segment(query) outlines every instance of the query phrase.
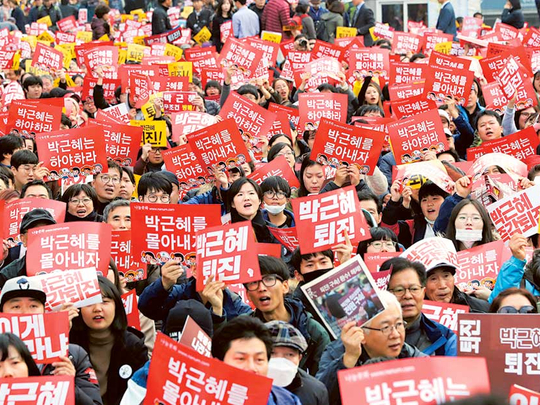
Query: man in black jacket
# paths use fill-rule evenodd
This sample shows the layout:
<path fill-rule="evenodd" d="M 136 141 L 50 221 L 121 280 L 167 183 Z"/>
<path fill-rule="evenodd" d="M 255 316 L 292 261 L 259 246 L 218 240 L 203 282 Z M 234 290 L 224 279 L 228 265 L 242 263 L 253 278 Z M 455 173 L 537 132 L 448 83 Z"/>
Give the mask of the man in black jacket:
<path fill-rule="evenodd" d="M 357 35 L 363 36 L 365 46 L 370 46 L 373 44 L 373 40 L 369 31 L 370 28 L 375 26 L 375 22 L 374 15 L 373 11 L 364 4 L 364 0 L 353 0 L 352 4 L 357 7 L 350 22 L 350 27 L 357 28 Z"/>
<path fill-rule="evenodd" d="M 154 10 L 152 16 L 152 35 L 156 35 L 164 33 L 171 30 L 172 28 L 167 12 L 167 11 L 172 4 L 172 0 L 158 0 L 158 6 Z"/>
<path fill-rule="evenodd" d="M 200 30 L 204 28 L 205 26 L 209 29 L 213 13 L 210 9 L 203 8 L 203 0 L 193 0 L 193 12 L 188 16 L 186 26 L 187 24 L 187 28 L 191 29 L 192 34 L 192 38 L 198 34 Z"/>

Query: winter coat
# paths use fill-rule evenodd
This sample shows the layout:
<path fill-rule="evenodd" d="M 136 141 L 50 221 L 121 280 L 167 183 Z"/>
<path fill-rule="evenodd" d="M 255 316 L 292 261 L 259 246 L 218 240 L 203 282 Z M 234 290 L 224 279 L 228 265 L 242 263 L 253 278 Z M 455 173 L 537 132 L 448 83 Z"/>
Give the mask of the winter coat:
<path fill-rule="evenodd" d="M 168 8 L 164 7 L 163 5 L 159 4 L 154 10 L 152 16 L 152 35 L 156 35 L 164 33 L 171 30 L 172 28 L 167 12 Z"/>
<path fill-rule="evenodd" d="M 93 36 L 92 35 L 93 40 L 97 40 L 103 36 L 105 35 L 109 35 L 110 33 L 110 27 L 108 23 L 108 22 L 101 18 L 97 18 L 95 15 L 92 20 L 91 25 Z"/>
<path fill-rule="evenodd" d="M 513 256 L 510 259 L 503 263 L 498 274 L 495 286 L 488 300 L 491 304 L 495 298 L 503 291 L 511 287 L 520 288 L 524 283 L 524 287 L 535 296 L 540 296 L 540 290 L 530 280 L 524 279 L 526 261 L 518 259 Z"/>
<path fill-rule="evenodd" d="M 455 333 L 443 325 L 427 318 L 422 312 L 420 322 L 420 327 L 427 337 L 432 343 L 430 346 L 422 351 L 425 355 L 450 356 L 457 356 L 457 337 Z"/>

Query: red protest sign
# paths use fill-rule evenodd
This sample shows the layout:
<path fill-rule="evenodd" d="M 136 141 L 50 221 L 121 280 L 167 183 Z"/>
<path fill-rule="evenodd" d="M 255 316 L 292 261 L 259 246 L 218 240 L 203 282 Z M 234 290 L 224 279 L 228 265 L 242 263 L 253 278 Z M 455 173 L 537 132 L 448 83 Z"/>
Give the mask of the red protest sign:
<path fill-rule="evenodd" d="M 258 262 L 258 257 L 255 238 L 251 222 L 245 221 L 223 226 L 218 226 L 204 229 L 197 233 L 197 267 L 199 271 L 197 279 L 197 291 L 202 291 L 205 285 L 210 277 L 226 283 L 243 283 L 260 280 L 261 278 Z"/>
<path fill-rule="evenodd" d="M 304 71 L 305 66 L 312 60 L 312 53 L 309 52 L 293 51 L 288 53 L 287 58 L 282 68 L 282 72 L 281 76 L 287 80 L 294 81 L 299 85 L 301 79 L 301 75 Z"/>
<path fill-rule="evenodd" d="M 531 126 L 515 133 L 501 138 L 482 143 L 480 146 L 467 149 L 467 161 L 473 161 L 484 155 L 491 153 L 502 153 L 506 155 L 515 157 L 516 159 L 523 160 L 530 156 L 536 155 L 536 149 L 540 141 L 536 133 L 535 129 Z"/>
<path fill-rule="evenodd" d="M 22 134 L 49 132 L 60 130 L 63 102 L 61 106 L 42 104 L 35 104 L 20 100 L 13 100 L 10 105 L 7 125 L 6 126 L 6 131 L 17 130 Z"/>
<path fill-rule="evenodd" d="M 487 109 L 494 110 L 498 112 L 499 114 L 503 114 L 505 109 L 508 104 L 508 98 L 504 94 L 502 90 L 497 82 L 492 82 L 482 86 L 482 94 L 483 94 Z"/>
<path fill-rule="evenodd" d="M 126 293 L 121 296 L 125 312 L 127 317 L 128 325 L 140 331 L 141 330 L 139 312 L 137 304 L 137 299 L 136 292 L 134 289 Z"/>
<path fill-rule="evenodd" d="M 215 117 L 206 113 L 195 111 L 183 111 L 171 114 L 172 130 L 172 140 L 178 143 L 181 137 L 212 125 L 216 123 Z"/>
<path fill-rule="evenodd" d="M 370 238 L 369 228 L 360 207 L 354 186 L 350 186 L 319 195 L 310 196 L 301 198 L 296 198 L 291 201 L 297 227 L 304 237 L 299 240 L 302 254 L 321 251 L 331 248 L 337 244 L 345 242 L 345 231 L 353 245 Z"/>
<path fill-rule="evenodd" d="M 110 79 L 104 78 L 102 87 L 103 89 L 104 98 L 107 100 L 115 100 L 115 95 L 114 93 L 117 87 L 121 85 L 120 79 Z M 85 100 L 89 97 L 93 97 L 93 92 L 98 80 L 99 79 L 88 76 L 86 76 L 84 80 L 82 91 L 82 99 Z"/>
<path fill-rule="evenodd" d="M 34 198 L 26 198 L 22 199 L 17 199 L 7 203 L 5 203 L 3 221 L 3 234 L 9 246 L 10 247 L 14 246 L 20 241 L 19 236 L 20 224 L 25 214 L 34 209 L 45 209 L 50 213 L 57 223 L 61 223 L 64 222 L 66 210 L 66 204 L 62 202 L 48 199 Z"/>
<path fill-rule="evenodd" d="M 456 70 L 470 70 L 471 61 L 470 60 L 437 52 L 433 52 L 430 56 L 429 61 L 429 66 L 434 67 L 438 67 L 451 69 Z"/>
<path fill-rule="evenodd" d="M 427 271 L 436 266 L 443 263 L 456 268 L 459 266 L 456 250 L 452 242 L 448 239 L 441 237 L 431 237 L 422 240 L 414 244 L 401 254 L 401 256 L 413 262 L 416 261 L 421 262 L 425 266 Z"/>
<path fill-rule="evenodd" d="M 271 42 L 255 37 L 249 37 L 244 40 L 252 46 L 263 51 L 263 58 L 269 63 L 267 64 L 271 66 L 275 65 L 278 56 L 279 50 L 279 44 Z"/>
<path fill-rule="evenodd" d="M 311 51 L 314 59 L 325 57 L 331 57 L 336 59 L 340 59 L 342 54 L 344 50 L 336 45 L 325 42 L 320 40 L 316 40 L 316 42 Z"/>
<path fill-rule="evenodd" d="M 339 82 L 339 78 L 343 68 L 341 62 L 332 57 L 323 57 L 314 60 L 305 65 L 304 71 L 308 74 L 308 78 L 305 84 L 304 90 L 307 92 L 314 91 L 322 84 L 329 83 L 327 84 L 335 85 Z"/>
<path fill-rule="evenodd" d="M 399 100 L 392 103 L 392 111 L 398 119 L 404 118 L 438 108 L 433 100 L 425 98 L 424 94 L 419 96 L 415 96 L 408 99 L 403 100 Z"/>
<path fill-rule="evenodd" d="M 527 237 L 538 233 L 540 201 L 540 183 L 538 185 L 531 187 L 502 199 L 488 206 L 487 209 L 494 224 L 502 240 L 509 241 L 512 235 L 516 233 L 520 233 Z"/>
<path fill-rule="evenodd" d="M 400 255 L 400 252 L 379 252 L 375 253 L 364 253 L 364 261 L 368 269 L 371 273 L 375 273 L 380 271 L 381 265 L 386 261 L 392 258 Z"/>
<path fill-rule="evenodd" d="M 76 221 L 63 224 L 58 224 L 35 228 L 28 231 L 27 252 L 27 272 L 29 276 L 45 274 L 58 270 L 62 271 L 80 268 L 94 267 L 103 274 L 107 275 L 110 258 L 110 252 L 108 248 L 111 244 L 111 226 L 105 223 Z"/>
<path fill-rule="evenodd" d="M 414 54 L 419 52 L 423 45 L 424 40 L 422 36 L 410 33 L 396 31 L 393 36 L 392 43 L 392 52 L 395 54 L 406 54 L 410 52 Z"/>
<path fill-rule="evenodd" d="M 338 378 L 341 396 L 343 405 L 351 405 L 361 403 L 389 403 L 439 404 L 470 397 L 479 394 L 490 394 L 490 383 L 485 359 L 475 358 L 433 357 L 423 357 L 396 360 L 372 364 L 338 372 Z"/>
<path fill-rule="evenodd" d="M 184 327 L 181 333 L 180 339 L 178 339 L 179 332 L 169 332 L 168 335 L 173 339 L 177 340 L 181 344 L 186 346 L 194 350 L 198 353 L 208 358 L 212 358 L 211 351 L 211 346 L 212 342 L 211 339 L 205 331 L 189 316 L 188 316 L 185 322 Z"/>
<path fill-rule="evenodd" d="M 177 76 L 171 77 L 169 76 L 165 77 L 161 76 L 153 79 L 152 78 L 152 82 L 155 92 L 166 92 L 189 91 L 189 77 L 185 76 Z"/>
<path fill-rule="evenodd" d="M 536 405 L 540 403 L 540 393 L 531 390 L 516 384 L 511 386 L 509 397 L 510 404 L 515 405 Z"/>
<path fill-rule="evenodd" d="M 435 101 L 439 104 L 443 104 L 448 96 L 455 99 L 458 104 L 465 105 L 468 101 L 469 95 L 474 78 L 474 72 L 467 70 L 457 70 L 443 67 L 433 66 L 429 66 L 426 72 L 426 79 L 424 87 L 424 94 L 427 98 Z"/>
<path fill-rule="evenodd" d="M 65 33 L 74 31 L 77 27 L 78 26 L 77 21 L 76 21 L 74 16 L 69 16 L 58 21 L 56 24 L 59 30 Z"/>
<path fill-rule="evenodd" d="M 140 108 L 148 101 L 149 97 L 153 92 L 154 88 L 150 77 L 136 73 L 132 73 L 129 78 L 130 84 L 130 95 L 135 102 L 135 107 Z"/>
<path fill-rule="evenodd" d="M 297 177 L 284 156 L 278 156 L 270 162 L 264 164 L 259 168 L 249 175 L 248 177 L 254 180 L 259 185 L 267 178 L 272 176 L 276 176 L 284 178 L 289 184 L 292 190 L 300 188 L 300 184 Z"/>
<path fill-rule="evenodd" d="M 23 378 L 6 378 L 1 380 L 0 385 L 1 396 L 2 402 L 8 403 L 14 405 L 29 405 L 53 403 L 68 405 L 75 405 L 75 400 L 74 377 L 65 375 L 63 376 L 43 376 Z"/>
<path fill-rule="evenodd" d="M 57 31 L 55 34 L 55 40 L 56 44 L 60 45 L 73 43 L 76 42 L 76 35 L 74 34 Z"/>
<path fill-rule="evenodd" d="M 63 67 L 63 63 L 64 57 L 63 53 L 55 49 L 40 42 L 37 42 L 36 48 L 32 60 L 32 66 L 38 68 L 42 70 L 51 71 L 61 71 Z"/>
<path fill-rule="evenodd" d="M 386 291 L 387 289 L 391 274 L 391 270 L 388 270 L 384 271 L 379 271 L 371 274 L 374 280 L 376 286 L 382 291 Z"/>
<path fill-rule="evenodd" d="M 282 111 L 276 111 L 276 118 L 272 124 L 272 126 L 266 136 L 270 140 L 275 134 L 284 134 L 291 138 L 292 138 L 290 122 L 289 121 L 287 113 Z"/>
<path fill-rule="evenodd" d="M 62 130 L 46 133 L 36 134 L 36 143 L 40 158 L 50 170 L 49 180 L 57 180 L 65 174 L 73 176 L 81 173 L 86 175 L 100 173 L 103 169 L 107 167 L 107 159 L 105 151 L 105 144 L 103 127 L 97 126 L 86 126 L 88 127 Z"/>
<path fill-rule="evenodd" d="M 408 82 L 400 84 L 389 85 L 388 88 L 391 100 L 405 100 L 405 99 L 423 94 L 424 88 L 425 80 L 421 80 L 423 81 Z"/>
<path fill-rule="evenodd" d="M 461 33 L 464 36 L 475 38 L 479 37 L 481 32 L 483 23 L 482 19 L 466 16 L 468 17 L 464 17 L 463 22 Z"/>
<path fill-rule="evenodd" d="M 506 173 L 512 177 L 515 181 L 519 181 L 519 177 L 527 177 L 528 171 L 527 165 L 514 157 L 499 153 L 489 153 L 475 160 L 473 164 L 467 172 L 467 175 L 473 175 L 473 181 L 485 173 L 486 169 L 490 166 L 496 165 L 503 168 Z"/>
<path fill-rule="evenodd" d="M 518 29 L 510 25 L 499 22 L 495 25 L 494 30 L 497 35 L 498 39 L 501 41 L 509 41 L 513 39 L 518 37 L 519 33 Z"/>
<path fill-rule="evenodd" d="M 200 403 L 235 402 L 245 405 L 258 405 L 266 403 L 271 389 L 272 380 L 265 377 L 230 366 L 216 359 L 208 358 L 160 333 L 157 336 L 149 372 L 146 395 L 144 405 L 153 405 L 158 402 L 181 403 L 192 403 L 196 401 Z"/>
<path fill-rule="evenodd" d="M 39 364 L 48 364 L 61 360 L 58 358 L 67 356 L 69 339 L 69 320 L 67 311 L 47 313 L 35 314 L 14 314 L 4 313 L 0 314 L 0 333 L 4 333 L 8 332 L 13 333 L 20 337 L 28 348 L 34 360 Z"/>
<path fill-rule="evenodd" d="M 116 80 L 116 67 L 118 63 L 118 47 L 113 45 L 108 46 L 102 46 L 93 48 L 85 52 L 83 56 L 85 65 L 87 66 L 88 71 L 93 73 L 97 67 L 101 67 L 105 76 Z M 93 76 L 97 78 L 97 75 Z"/>
<path fill-rule="evenodd" d="M 181 91 L 171 91 L 167 92 L 163 92 L 163 113 L 168 114 L 177 113 L 183 111 L 190 111 L 194 109 L 192 102 L 197 95 L 195 92 Z"/>
<path fill-rule="evenodd" d="M 344 124 L 324 118 L 322 118 L 320 122 L 319 126 L 311 154 L 311 158 L 324 165 L 329 165 L 336 169 L 343 165 L 350 166 L 355 165 L 361 174 L 372 175 L 380 155 L 385 138 L 385 134 L 381 132 Z"/>
<path fill-rule="evenodd" d="M 425 41 L 424 46 L 424 52 L 429 55 L 434 50 L 436 45 L 440 43 L 449 42 L 453 42 L 453 35 L 438 32 L 434 33 L 425 33 L 424 36 Z"/>
<path fill-rule="evenodd" d="M 286 248 L 292 253 L 299 245 L 296 228 L 295 227 L 289 228 L 284 228 L 268 227 L 271 234 Z"/>
<path fill-rule="evenodd" d="M 299 124 L 299 111 L 297 108 L 289 107 L 274 103 L 270 103 L 268 107 L 268 110 L 272 112 L 278 113 L 279 112 L 284 112 L 287 114 L 288 120 L 292 122 L 297 128 Z"/>
<path fill-rule="evenodd" d="M 240 69 L 245 78 L 249 78 L 253 76 L 263 55 L 264 52 L 246 43 L 231 37 L 224 45 L 220 54 L 220 62 L 222 66 L 234 65 Z"/>
<path fill-rule="evenodd" d="M 323 117 L 340 122 L 345 123 L 347 116 L 348 99 L 346 94 L 336 93 L 300 93 L 299 100 L 300 121 L 297 129 L 298 133 L 303 133 L 304 130 L 315 130 L 319 127 L 319 122 Z"/>
<path fill-rule="evenodd" d="M 188 135 L 188 139 L 193 151 L 194 152 L 202 167 L 212 173 L 214 168 L 224 169 L 237 166 L 251 160 L 249 154 L 238 129 L 236 123 L 233 119 L 227 119 Z"/>
<path fill-rule="evenodd" d="M 123 230 L 121 231 L 112 231 L 111 236 L 111 245 L 110 254 L 116 265 L 119 273 L 125 277 L 127 282 L 139 281 L 146 278 L 146 266 L 142 266 L 141 264 L 134 260 L 131 252 L 132 238 L 132 234 L 131 230 Z M 103 274 L 106 275 L 107 271 Z"/>
<path fill-rule="evenodd" d="M 195 258 L 196 250 L 196 244 L 195 233 L 199 230 L 204 229 L 208 226 L 215 226 L 221 224 L 221 213 L 219 205 L 179 205 L 138 203 L 131 206 L 132 229 L 136 229 L 140 237 L 134 238 L 132 242 L 132 253 L 133 259 L 145 264 L 157 264 L 162 265 L 172 258 L 187 268 L 191 265 L 191 260 Z"/>
<path fill-rule="evenodd" d="M 371 48 L 365 48 L 361 49 L 350 50 L 348 62 L 350 67 L 348 71 L 350 76 L 357 74 L 363 77 L 371 76 L 377 78 L 380 76 L 388 77 L 390 72 L 389 50 L 385 49 Z"/>
<path fill-rule="evenodd" d="M 506 60 L 504 67 L 500 70 L 494 73 L 494 77 L 500 85 L 503 92 L 508 99 L 512 99 L 516 95 L 516 110 L 520 110 L 531 107 L 537 104 L 534 89 L 529 75 L 521 68 L 522 66 L 514 57 L 510 56 Z"/>
<path fill-rule="evenodd" d="M 105 149 L 107 158 L 116 162 L 121 166 L 133 166 L 137 159 L 137 154 L 139 150 L 143 131 L 142 127 L 112 123 L 96 122 L 96 124 L 102 127 L 105 143 Z"/>
<path fill-rule="evenodd" d="M 157 77 L 159 77 L 159 67 L 152 65 L 128 65 L 124 64 L 119 66 L 118 71 L 118 75 L 121 81 L 122 88 L 131 88 L 131 75 L 136 74 L 149 77 L 152 80 Z"/>
<path fill-rule="evenodd" d="M 518 384 L 529 387 L 534 390 L 540 390 L 540 381 L 538 377 L 540 370 L 540 364 L 537 360 L 540 344 L 537 338 L 537 314 L 521 314 L 517 316 L 513 314 L 475 314 L 459 314 L 458 319 L 458 356 L 482 357 L 487 360 L 489 375 L 494 392 L 500 395 L 507 396 L 512 384 Z"/>
<path fill-rule="evenodd" d="M 394 155 L 398 164 L 419 161 L 426 152 L 431 151 L 438 153 L 448 149 L 448 145 L 440 117 L 437 110 L 431 110 L 390 124 L 389 123 L 388 128 Z"/>
<path fill-rule="evenodd" d="M 469 313 L 469 307 L 465 305 L 461 305 L 424 300 L 422 308 L 422 313 L 428 318 L 445 326 L 457 334 L 458 332 L 458 314 Z"/>
<path fill-rule="evenodd" d="M 525 47 L 539 47 L 540 45 L 540 30 L 536 28 L 531 26 L 532 27 L 529 27 L 527 32 L 523 38 L 522 42 Z"/>
<path fill-rule="evenodd" d="M 0 68 L 3 69 L 11 69 L 13 66 L 15 54 L 17 53 L 17 50 L 1 50 L 0 53 Z"/>

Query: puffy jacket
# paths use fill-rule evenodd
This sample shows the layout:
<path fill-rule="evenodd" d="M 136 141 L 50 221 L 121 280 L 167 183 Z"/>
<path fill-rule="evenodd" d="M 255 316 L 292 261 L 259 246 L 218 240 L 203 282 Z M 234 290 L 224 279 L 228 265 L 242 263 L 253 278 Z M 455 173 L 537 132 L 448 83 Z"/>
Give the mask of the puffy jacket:
<path fill-rule="evenodd" d="M 432 345 L 422 351 L 425 355 L 450 356 L 457 356 L 457 337 L 455 333 L 443 325 L 428 318 L 423 314 L 421 314 L 420 327 L 425 334 L 432 343 Z"/>
<path fill-rule="evenodd" d="M 26 253 L 24 256 L 15 260 L 3 268 L 0 272 L 0 289 L 2 289 L 7 280 L 17 277 L 22 276 L 27 276 L 26 269 Z"/>
<path fill-rule="evenodd" d="M 94 370 L 87 353 L 82 347 L 74 344 L 69 344 L 68 355 L 74 366 L 76 372 L 75 379 L 75 401 L 76 405 L 102 405 L 102 401 L 99 387 Z M 50 364 L 46 364 L 41 371 L 41 375 L 48 376 L 53 375 L 54 367 Z"/>
<path fill-rule="evenodd" d="M 524 279 L 526 260 L 521 260 L 513 256 L 505 262 L 504 262 L 500 269 L 497 277 L 495 286 L 488 300 L 490 304 L 502 291 L 513 287 L 520 288 L 523 277 Z M 525 288 L 535 296 L 540 296 L 540 290 L 538 290 L 534 284 L 527 280 L 525 280 Z"/>
<path fill-rule="evenodd" d="M 346 368 L 342 360 L 345 353 L 345 347 L 340 339 L 329 344 L 323 354 L 320 361 L 319 367 L 319 371 L 315 377 L 324 383 L 328 390 L 331 405 L 341 405 L 341 400 L 339 390 L 337 372 Z M 398 358 L 427 357 L 427 355 L 421 352 L 416 348 L 405 343 Z M 361 366 L 370 358 L 365 349 L 363 347 L 362 352 L 356 366 Z"/>
<path fill-rule="evenodd" d="M 283 26 L 288 26 L 292 24 L 291 13 L 289 3 L 285 0 L 271 0 L 265 5 L 262 18 L 262 30 L 265 30 L 284 34 Z M 288 33 L 286 36 L 289 37 Z"/>
<path fill-rule="evenodd" d="M 329 405 L 328 392 L 324 384 L 300 368 L 295 377 L 289 386 L 284 387 L 289 391 L 298 397 L 302 404 L 309 405 Z"/>
<path fill-rule="evenodd" d="M 152 16 L 152 35 L 156 35 L 164 33 L 171 30 L 172 28 L 170 21 L 168 17 L 167 12 L 168 8 L 164 7 L 161 3 L 154 10 Z"/>
<path fill-rule="evenodd" d="M 110 33 L 110 27 L 108 23 L 104 19 L 95 17 L 92 20 L 91 25 L 93 36 L 93 40 L 97 40 L 103 36 L 107 34 L 108 36 Z"/>
<path fill-rule="evenodd" d="M 161 277 L 146 288 L 140 296 L 138 306 L 141 312 L 150 319 L 157 320 L 165 320 L 169 312 L 176 304 L 180 300 L 185 300 L 194 299 L 202 303 L 200 295 L 196 292 L 196 280 L 192 276 L 186 284 L 175 285 L 168 291 L 163 288 L 162 279 Z M 219 316 L 213 313 L 212 314 L 213 321 L 215 326 L 243 314 L 250 314 L 252 311 L 251 307 L 243 302 L 239 296 L 226 289 L 223 292 L 223 315 Z M 207 308 L 210 309 L 211 305 L 207 303 Z"/>
<path fill-rule="evenodd" d="M 321 324 L 314 319 L 309 312 L 306 312 L 301 301 L 291 298 L 285 298 L 285 306 L 291 317 L 289 323 L 299 330 L 305 338 L 308 344 L 308 347 L 300 363 L 300 367 L 313 375 L 317 373 L 321 356 L 326 347 L 331 342 L 328 333 Z M 258 318 L 263 322 L 267 322 L 264 318 L 261 311 L 255 310 L 252 315 Z"/>
<path fill-rule="evenodd" d="M 43 5 L 38 9 L 37 19 L 40 19 L 49 15 L 52 23 L 52 27 L 51 25 L 50 30 L 55 31 L 57 30 L 56 23 L 62 19 L 63 18 L 62 14 L 60 10 L 57 6 L 52 5 L 48 8 Z"/>

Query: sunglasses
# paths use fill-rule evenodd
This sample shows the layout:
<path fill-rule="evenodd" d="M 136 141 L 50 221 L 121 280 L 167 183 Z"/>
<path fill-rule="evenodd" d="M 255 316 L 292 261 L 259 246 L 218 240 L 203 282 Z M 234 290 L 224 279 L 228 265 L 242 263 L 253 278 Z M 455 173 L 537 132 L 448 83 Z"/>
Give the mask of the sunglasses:
<path fill-rule="evenodd" d="M 529 306 L 524 306 L 519 309 L 519 310 L 511 306 L 506 306 L 499 308 L 498 312 L 496 313 L 515 314 L 519 313 L 523 314 L 534 313 L 536 308 L 532 306 L 528 305 Z"/>

